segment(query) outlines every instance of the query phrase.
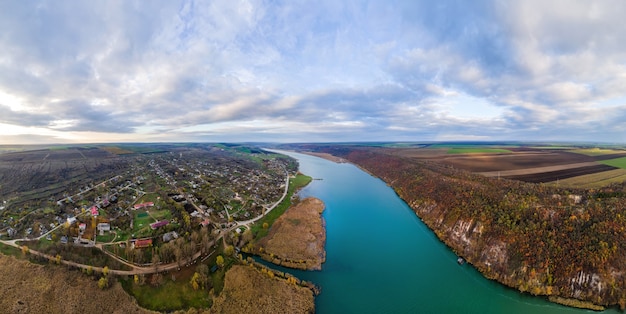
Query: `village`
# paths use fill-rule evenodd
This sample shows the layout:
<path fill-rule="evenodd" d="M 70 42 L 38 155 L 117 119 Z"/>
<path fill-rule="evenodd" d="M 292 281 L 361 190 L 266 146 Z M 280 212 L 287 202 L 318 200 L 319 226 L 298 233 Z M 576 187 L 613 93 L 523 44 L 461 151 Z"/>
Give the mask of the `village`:
<path fill-rule="evenodd" d="M 108 169 L 107 177 L 95 182 L 89 179 L 69 185 L 56 195 L 41 195 L 45 198 L 20 203 L 20 208 L 11 208 L 11 202 L 2 199 L 0 213 L 0 240 L 17 242 L 53 255 L 67 250 L 61 246 L 90 247 L 96 248 L 124 263 L 135 266 L 170 263 L 190 258 L 197 252 L 207 253 L 215 243 L 215 239 L 225 236 L 234 243 L 250 227 L 244 224 L 262 216 L 271 205 L 282 199 L 287 184 L 286 177 L 296 174 L 297 164 L 291 159 L 266 152 L 242 153 L 230 147 L 210 147 L 205 149 L 187 148 L 173 148 L 158 153 L 119 155 L 113 171 Z"/>

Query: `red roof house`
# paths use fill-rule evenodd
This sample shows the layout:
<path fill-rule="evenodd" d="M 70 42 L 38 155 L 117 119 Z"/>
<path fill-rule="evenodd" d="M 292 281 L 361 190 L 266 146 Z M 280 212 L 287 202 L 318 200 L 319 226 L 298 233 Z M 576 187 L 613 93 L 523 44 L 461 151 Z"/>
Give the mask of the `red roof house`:
<path fill-rule="evenodd" d="M 136 248 L 144 248 L 152 246 L 152 239 L 139 239 L 135 241 L 134 246 Z"/>
<path fill-rule="evenodd" d="M 134 205 L 134 209 L 140 209 L 146 207 L 150 207 L 154 206 L 154 203 L 152 202 L 145 202 L 147 203 L 143 203 Z"/>

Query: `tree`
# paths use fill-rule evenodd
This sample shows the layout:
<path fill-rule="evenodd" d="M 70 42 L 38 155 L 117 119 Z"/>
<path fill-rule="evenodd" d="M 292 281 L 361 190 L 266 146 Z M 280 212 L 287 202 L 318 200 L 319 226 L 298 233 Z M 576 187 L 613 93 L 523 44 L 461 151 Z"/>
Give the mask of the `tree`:
<path fill-rule="evenodd" d="M 269 224 L 266 222 L 264 222 L 262 226 L 264 230 L 265 229 L 268 229 L 269 228 Z"/>
<path fill-rule="evenodd" d="M 21 248 L 22 253 L 25 255 L 27 255 L 29 252 L 29 248 L 27 246 L 23 245 Z"/>
<path fill-rule="evenodd" d="M 216 262 L 219 267 L 223 267 L 224 265 L 224 257 L 223 259 L 222 255 L 218 255 L 216 259 Z"/>
<path fill-rule="evenodd" d="M 109 282 L 107 277 L 105 275 L 98 280 L 98 286 L 100 289 L 104 289 L 108 287 L 109 286 Z"/>
<path fill-rule="evenodd" d="M 229 255 L 227 256 L 232 256 L 234 253 L 234 247 L 231 245 L 227 245 L 224 249 L 224 254 Z"/>
<path fill-rule="evenodd" d="M 198 290 L 199 289 L 201 285 L 200 284 L 200 274 L 199 276 L 198 272 L 195 272 L 190 281 L 191 284 L 193 289 L 196 290 Z"/>
<path fill-rule="evenodd" d="M 158 266 L 160 262 L 159 254 L 154 253 L 152 257 L 152 265 L 156 267 L 154 268 L 158 270 Z"/>
<path fill-rule="evenodd" d="M 109 270 L 108 266 L 104 266 L 103 270 L 102 271 L 102 272 L 105 277 L 108 276 L 109 272 Z"/>
<path fill-rule="evenodd" d="M 58 253 L 55 258 L 55 261 L 58 266 L 61 262 L 61 257 Z"/>
<path fill-rule="evenodd" d="M 163 281 L 163 277 L 160 273 L 156 273 L 152 275 L 150 283 L 152 284 L 150 285 L 157 287 L 161 285 Z"/>

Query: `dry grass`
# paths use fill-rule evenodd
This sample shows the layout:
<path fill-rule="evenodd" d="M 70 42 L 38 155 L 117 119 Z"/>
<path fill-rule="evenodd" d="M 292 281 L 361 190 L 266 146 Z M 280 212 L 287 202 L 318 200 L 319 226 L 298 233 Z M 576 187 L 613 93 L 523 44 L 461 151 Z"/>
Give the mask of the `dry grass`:
<path fill-rule="evenodd" d="M 270 278 L 267 274 L 263 274 L 255 268 L 249 266 L 235 265 L 226 274 L 225 281 L 225 285 L 219 297 L 216 298 L 210 312 L 217 313 L 314 313 L 314 297 L 312 291 L 306 288 L 295 285 L 282 279 L 274 278 Z"/>
<path fill-rule="evenodd" d="M 151 313 L 138 307 L 134 299 L 124 292 L 120 284 L 115 282 L 112 287 L 102 291 L 97 287 L 97 282 L 77 271 L 69 271 L 59 266 L 37 265 L 9 256 L 0 255 L 0 264 L 2 268 L 0 275 L 0 296 L 0 312 L 5 313 Z"/>
<path fill-rule="evenodd" d="M 273 225 L 268 235 L 257 243 L 257 248 L 263 247 L 263 252 L 260 252 L 262 257 L 275 263 L 283 266 L 302 269 L 317 270 L 321 269 L 321 265 L 325 260 L 325 251 L 324 247 L 326 236 L 321 215 L 324 209 L 324 205 L 321 200 L 314 198 L 306 198 L 294 206 L 288 209 Z"/>
<path fill-rule="evenodd" d="M 617 169 L 614 170 L 597 173 L 575 177 L 561 180 L 558 181 L 559 186 L 567 187 L 582 188 L 598 188 L 602 187 L 607 186 L 613 183 L 620 183 L 626 181 L 626 169 Z M 550 182 L 553 183 L 557 182 Z"/>
<path fill-rule="evenodd" d="M 617 154 L 626 152 L 626 151 L 623 150 L 609 149 L 593 148 L 590 148 L 586 149 L 581 149 L 571 150 L 570 152 L 581 154 L 589 156 L 599 156 L 604 155 Z"/>

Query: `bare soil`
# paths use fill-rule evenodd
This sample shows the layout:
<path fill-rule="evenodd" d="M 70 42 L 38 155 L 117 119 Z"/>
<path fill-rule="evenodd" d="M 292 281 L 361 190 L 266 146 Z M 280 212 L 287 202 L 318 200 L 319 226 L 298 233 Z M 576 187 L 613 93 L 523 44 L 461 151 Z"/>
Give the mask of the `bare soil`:
<path fill-rule="evenodd" d="M 272 278 L 253 267 L 240 265 L 235 265 L 226 273 L 225 280 L 225 284 L 220 296 L 216 298 L 210 312 L 215 313 L 308 313 L 314 313 L 315 309 L 314 302 L 314 297 L 311 290 L 288 282 L 284 279 Z"/>
<path fill-rule="evenodd" d="M 564 170 L 539 173 L 524 175 L 511 176 L 506 178 L 522 181 L 536 183 L 549 182 L 561 179 L 571 178 L 579 176 L 597 173 L 601 172 L 614 170 L 619 169 L 614 167 L 606 165 L 596 165 L 594 166 L 589 166 Z"/>
<path fill-rule="evenodd" d="M 321 270 L 321 264 L 325 261 L 326 253 L 324 248 L 326 237 L 325 229 L 321 215 L 324 209 L 324 205 L 322 201 L 316 198 L 306 198 L 290 208 L 274 223 L 268 235 L 257 242 L 256 248 L 260 255 L 265 259 L 282 266 L 301 269 L 314 270 Z"/>
<path fill-rule="evenodd" d="M 120 284 L 113 279 L 113 286 L 104 290 L 100 290 L 97 285 L 97 281 L 77 271 L 69 271 L 59 266 L 37 265 L 9 256 L 0 255 L 0 263 L 2 270 L 0 274 L 0 296 L 0 312 L 5 313 L 152 313 L 139 307 L 134 299 L 124 292 Z"/>

